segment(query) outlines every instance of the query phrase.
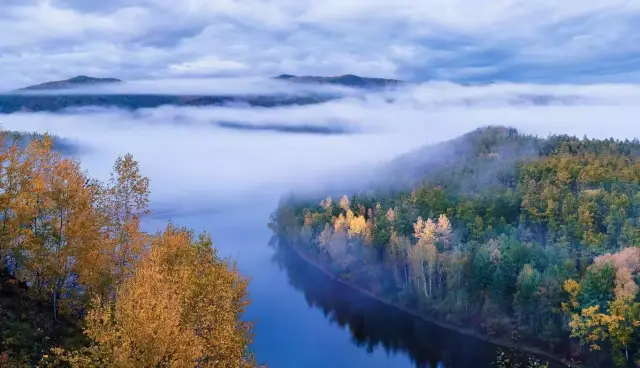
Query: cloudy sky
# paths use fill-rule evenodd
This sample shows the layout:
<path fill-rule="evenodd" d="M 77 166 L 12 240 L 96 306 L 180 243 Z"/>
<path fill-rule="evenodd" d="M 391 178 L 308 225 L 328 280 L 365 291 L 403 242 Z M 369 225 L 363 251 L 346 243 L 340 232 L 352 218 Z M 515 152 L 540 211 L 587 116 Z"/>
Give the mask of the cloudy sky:
<path fill-rule="evenodd" d="M 640 32 L 640 2 L 631 0 L 500 0 L 485 2 L 473 0 L 326 0 L 49 0 L 1 0 L 0 25 L 0 68 L 3 72 L 2 87 L 12 88 L 53 79 L 63 79 L 80 74 L 127 79 L 239 76 L 270 76 L 282 73 L 322 75 L 356 74 L 368 76 L 391 77 L 420 81 L 435 79 L 462 82 L 504 81 L 542 83 L 627 82 L 640 80 Z"/>

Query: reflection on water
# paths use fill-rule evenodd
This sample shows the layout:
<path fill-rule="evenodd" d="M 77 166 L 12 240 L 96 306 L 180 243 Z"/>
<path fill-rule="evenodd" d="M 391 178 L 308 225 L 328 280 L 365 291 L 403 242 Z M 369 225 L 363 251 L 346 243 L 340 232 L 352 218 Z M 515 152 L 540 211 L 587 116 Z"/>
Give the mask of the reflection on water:
<path fill-rule="evenodd" d="M 210 212 L 183 211 L 182 207 L 166 209 L 147 219 L 144 230 L 153 232 L 163 228 L 170 218 L 177 226 L 187 226 L 197 232 L 206 231 L 210 232 L 221 255 L 237 260 L 241 273 L 251 278 L 249 287 L 251 303 L 245 317 L 254 323 L 255 340 L 252 348 L 259 362 L 271 368 L 402 368 L 407 367 L 452 368 L 499 368 L 490 365 L 496 354 L 495 346 L 433 325 L 364 296 L 352 289 L 327 277 L 324 273 L 308 264 L 289 248 L 274 245 L 270 248 L 264 245 L 272 234 L 264 224 L 274 203 L 254 201 L 250 206 L 238 203 L 230 209 L 219 207 Z"/>
<path fill-rule="evenodd" d="M 331 322 L 346 328 L 350 331 L 353 343 L 371 352 L 378 347 L 382 347 L 388 352 L 408 354 L 416 367 L 445 367 L 450 368 L 489 367 L 495 356 L 497 347 L 486 342 L 456 333 L 411 316 L 385 304 L 365 296 L 353 289 L 332 279 L 303 260 L 289 248 L 275 241 L 271 243 L 276 249 L 273 259 L 288 275 L 289 282 L 294 288 L 303 293 L 309 306 L 320 309 Z"/>

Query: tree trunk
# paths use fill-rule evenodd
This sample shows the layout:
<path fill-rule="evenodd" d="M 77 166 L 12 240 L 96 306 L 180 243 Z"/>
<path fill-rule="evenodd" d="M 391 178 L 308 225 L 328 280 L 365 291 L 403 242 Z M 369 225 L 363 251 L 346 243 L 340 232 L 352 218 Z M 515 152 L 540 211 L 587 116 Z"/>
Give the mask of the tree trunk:
<path fill-rule="evenodd" d="M 0 258 L 0 273 L 4 272 L 6 268 L 7 274 L 11 274 L 8 265 L 8 246 L 9 240 L 5 238 L 5 244 L 1 247 Z M 7 215 L 7 210 L 4 210 L 3 217 L 2 235 L 6 235 L 6 226 L 8 214 Z"/>
<path fill-rule="evenodd" d="M 60 256 L 63 240 L 63 231 L 64 215 L 63 210 L 60 210 L 59 219 L 59 230 L 58 237 L 59 235 L 58 243 L 56 249 L 56 261 L 58 264 L 59 270 L 63 268 L 60 261 Z M 57 300 L 58 288 L 59 281 L 57 277 L 55 277 L 53 285 L 54 289 L 53 290 L 53 317 L 54 321 L 57 321 Z"/>
<path fill-rule="evenodd" d="M 54 322 L 57 321 L 57 282 L 54 283 L 53 298 L 53 318 Z"/>
<path fill-rule="evenodd" d="M 421 262 L 421 276 L 423 283 L 423 290 L 426 297 L 430 296 L 429 295 L 427 289 L 427 281 L 425 275 L 424 264 L 425 263 Z"/>
<path fill-rule="evenodd" d="M 444 276 L 444 272 L 441 267 L 438 274 L 438 286 L 439 296 L 442 300 L 444 294 L 443 289 L 443 282 Z"/>

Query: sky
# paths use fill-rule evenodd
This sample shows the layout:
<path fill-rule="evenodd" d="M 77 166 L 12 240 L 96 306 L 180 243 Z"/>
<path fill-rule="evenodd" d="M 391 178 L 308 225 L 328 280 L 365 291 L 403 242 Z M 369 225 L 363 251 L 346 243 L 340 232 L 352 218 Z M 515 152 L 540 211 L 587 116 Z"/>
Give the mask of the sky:
<path fill-rule="evenodd" d="M 0 15 L 0 70 L 4 71 L 0 87 L 11 89 L 51 80 L 65 79 L 77 75 L 139 79 L 198 77 L 273 76 L 283 73 L 305 75 L 330 75 L 353 74 L 376 77 L 398 78 L 415 81 L 444 80 L 462 83 L 504 82 L 563 83 L 637 82 L 640 78 L 640 32 L 640 2 L 632 0 L 500 0 L 485 2 L 465 0 L 250 0 L 3 0 Z"/>

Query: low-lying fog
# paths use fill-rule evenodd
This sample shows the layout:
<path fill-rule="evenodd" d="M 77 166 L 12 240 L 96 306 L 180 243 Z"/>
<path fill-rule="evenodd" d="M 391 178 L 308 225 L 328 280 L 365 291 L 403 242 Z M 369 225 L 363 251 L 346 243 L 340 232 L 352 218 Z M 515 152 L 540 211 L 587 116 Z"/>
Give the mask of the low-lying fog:
<path fill-rule="evenodd" d="M 164 107 L 134 112 L 114 109 L 87 109 L 56 113 L 22 113 L 0 116 L 0 123 L 5 130 L 48 132 L 74 141 L 89 149 L 80 156 L 83 165 L 93 176 L 106 179 L 116 156 L 129 152 L 140 162 L 142 172 L 152 179 L 152 202 L 156 208 L 178 211 L 197 211 L 262 199 L 274 205 L 281 193 L 294 187 L 312 187 L 322 183 L 323 178 L 344 176 L 350 180 L 351 169 L 382 162 L 416 147 L 454 137 L 484 125 L 510 125 L 524 132 L 537 134 L 564 133 L 593 137 L 635 138 L 640 136 L 640 87 L 633 85 L 560 86 L 528 85 L 509 85 L 463 86 L 451 84 L 429 83 L 395 91 L 348 94 L 342 99 L 316 105 L 262 108 L 236 106 L 220 107 Z M 170 83 L 160 81 L 148 87 L 150 93 L 172 92 Z M 226 80 L 210 92 L 222 93 L 233 85 L 232 80 Z M 243 82 L 247 93 L 252 93 L 251 84 Z M 204 93 L 200 84 L 197 92 Z"/>

